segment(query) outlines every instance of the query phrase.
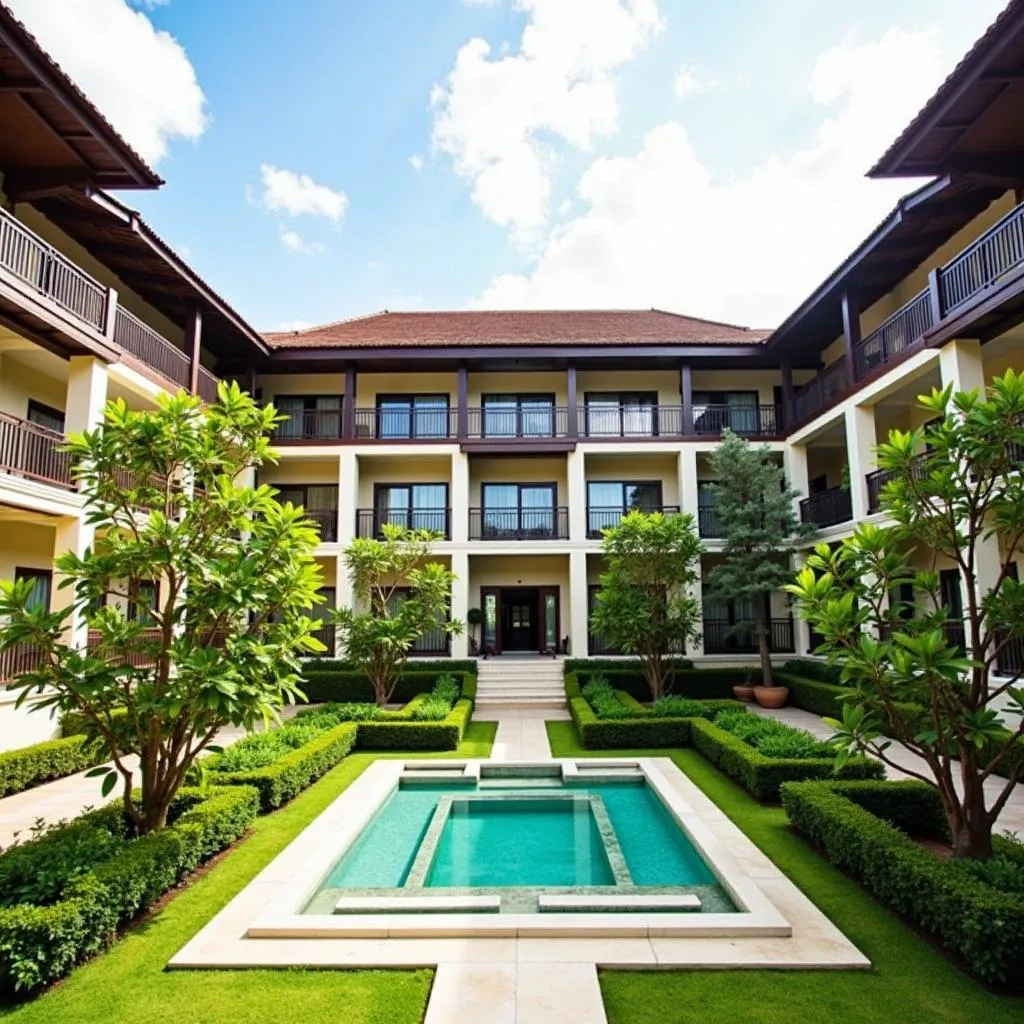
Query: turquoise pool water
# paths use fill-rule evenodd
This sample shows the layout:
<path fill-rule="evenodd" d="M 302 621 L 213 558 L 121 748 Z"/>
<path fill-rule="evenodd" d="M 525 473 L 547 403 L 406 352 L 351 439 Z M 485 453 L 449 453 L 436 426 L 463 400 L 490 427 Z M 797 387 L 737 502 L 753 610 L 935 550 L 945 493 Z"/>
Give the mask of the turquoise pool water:
<path fill-rule="evenodd" d="M 491 779 L 482 786 L 416 783 L 400 785 L 321 884 L 320 890 L 383 891 L 412 886 L 422 889 L 593 887 L 628 884 L 635 887 L 685 888 L 718 886 L 715 876 L 643 779 L 562 784 L 540 779 L 535 786 L 520 779 L 504 783 Z"/>

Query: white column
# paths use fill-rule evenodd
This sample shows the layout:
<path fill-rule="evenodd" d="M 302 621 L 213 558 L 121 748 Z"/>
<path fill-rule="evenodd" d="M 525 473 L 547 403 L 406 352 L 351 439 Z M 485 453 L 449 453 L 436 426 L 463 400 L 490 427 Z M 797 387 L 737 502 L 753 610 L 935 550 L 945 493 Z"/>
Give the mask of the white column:
<path fill-rule="evenodd" d="M 570 554 L 569 578 L 570 588 L 569 598 L 570 618 L 570 655 L 575 658 L 585 657 L 588 653 L 587 563 L 587 553 L 583 550 L 572 550 Z"/>
<path fill-rule="evenodd" d="M 853 405 L 845 411 L 845 428 L 853 522 L 861 522 L 868 514 L 868 496 L 866 476 L 877 468 L 877 462 L 874 450 L 876 443 L 874 408 L 870 406 Z"/>
<path fill-rule="evenodd" d="M 469 508 L 469 456 L 460 451 L 454 451 L 451 457 L 451 479 L 449 501 L 451 509 L 450 538 L 454 544 L 464 544 L 468 542 Z"/>
<path fill-rule="evenodd" d="M 789 444 L 783 451 L 783 466 L 788 485 L 797 492 L 800 498 L 808 496 L 809 488 L 809 479 L 807 461 L 807 449 L 805 444 Z"/>
<path fill-rule="evenodd" d="M 470 603 L 469 560 L 467 550 L 456 550 L 451 557 L 451 568 L 455 578 L 452 585 L 451 596 L 451 618 L 462 621 L 464 628 L 463 634 L 451 637 L 451 653 L 453 658 L 463 659 L 469 656 L 469 629 L 466 618 Z"/>
<path fill-rule="evenodd" d="M 587 495 L 584 452 L 578 447 L 568 454 L 567 475 L 568 494 L 567 498 L 570 542 L 581 543 L 587 538 Z"/>
<path fill-rule="evenodd" d="M 92 546 L 95 538 L 95 528 L 79 517 L 63 517 L 57 521 L 54 545 L 54 556 L 70 552 L 82 558 L 87 549 Z M 88 626 L 86 616 L 80 609 L 71 618 L 65 637 L 69 644 L 79 650 L 85 650 L 87 643 Z M 60 611 L 73 605 L 75 601 L 74 588 L 61 586 L 63 575 L 55 571 L 51 591 L 51 611 Z"/>
<path fill-rule="evenodd" d="M 359 467 L 357 454 L 351 448 L 343 448 L 339 456 L 339 463 L 338 540 L 343 548 L 356 536 L 356 522 L 359 487 Z"/>
<path fill-rule="evenodd" d="M 954 339 L 946 344 L 940 351 L 940 373 L 943 387 L 952 384 L 955 391 L 977 390 L 983 393 L 986 385 L 980 340 L 972 339 Z"/>
<path fill-rule="evenodd" d="M 678 456 L 678 473 L 679 503 L 681 511 L 692 515 L 696 526 L 698 524 L 699 496 L 697 461 L 697 449 L 692 445 L 683 444 Z"/>
<path fill-rule="evenodd" d="M 810 626 L 799 614 L 799 607 L 795 601 L 791 606 L 793 618 L 794 642 L 795 655 L 804 656 L 810 652 Z M 806 552 L 794 552 L 790 558 L 790 563 L 793 570 L 794 576 L 798 570 L 802 568 L 806 558 Z"/>

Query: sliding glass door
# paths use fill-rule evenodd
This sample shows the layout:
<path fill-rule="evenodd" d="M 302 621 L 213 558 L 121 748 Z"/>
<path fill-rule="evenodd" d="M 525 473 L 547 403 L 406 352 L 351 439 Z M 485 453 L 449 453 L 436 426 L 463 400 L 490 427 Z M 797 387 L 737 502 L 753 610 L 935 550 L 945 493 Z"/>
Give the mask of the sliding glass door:
<path fill-rule="evenodd" d="M 378 485 L 375 504 L 376 533 L 386 523 L 413 529 L 425 529 L 447 536 L 447 484 L 441 483 L 407 484 Z"/>

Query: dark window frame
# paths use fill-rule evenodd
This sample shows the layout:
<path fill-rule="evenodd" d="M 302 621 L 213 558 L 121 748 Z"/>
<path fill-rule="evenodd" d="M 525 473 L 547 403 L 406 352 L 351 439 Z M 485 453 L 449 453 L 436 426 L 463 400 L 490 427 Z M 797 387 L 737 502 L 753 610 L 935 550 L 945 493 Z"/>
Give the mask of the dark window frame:
<path fill-rule="evenodd" d="M 38 426 L 63 434 L 65 430 L 66 418 L 66 411 L 48 405 L 35 399 L 29 398 L 27 406 L 27 420 Z M 51 426 L 47 423 L 43 423 L 33 419 L 33 413 L 47 416 L 55 420 L 59 420 L 61 425 L 59 428 Z"/>
<path fill-rule="evenodd" d="M 273 405 L 278 412 L 282 412 L 280 405 L 280 400 L 301 401 L 303 405 L 301 415 L 300 429 L 297 434 L 287 434 L 281 435 L 285 440 L 297 438 L 308 439 L 337 440 L 342 437 L 344 430 L 344 412 L 345 398 L 343 393 L 322 392 L 297 394 L 289 393 L 274 395 Z M 305 429 L 305 417 L 306 413 L 328 412 L 337 413 L 337 432 L 320 434 L 315 432 L 309 434 Z M 339 404 L 337 410 L 319 410 L 315 407 L 317 401 L 324 398 L 337 399 Z M 278 429 L 286 425 L 286 421 L 278 425 Z"/>
<path fill-rule="evenodd" d="M 639 437 L 659 435 L 659 391 L 633 390 L 613 391 L 585 391 L 583 398 L 584 428 L 587 436 L 602 437 Z M 613 396 L 615 400 L 615 410 L 610 407 L 594 410 L 600 415 L 608 416 L 614 414 L 618 422 L 618 431 L 605 431 L 595 432 L 591 425 L 591 404 L 598 401 L 608 402 Z M 650 409 L 650 431 L 627 431 L 624 419 L 624 411 L 634 404 L 639 409 Z M 635 404 L 627 399 L 636 399 Z"/>
<path fill-rule="evenodd" d="M 510 438 L 552 437 L 556 435 L 556 419 L 557 395 L 553 392 L 490 392 L 481 394 L 481 437 Z M 507 415 L 514 415 L 514 431 L 493 433 L 488 430 L 488 404 L 496 402 L 504 399 L 507 405 L 514 401 L 515 409 L 492 410 Z M 524 402 L 547 403 L 547 410 L 535 409 L 526 409 L 526 416 L 538 416 L 546 414 L 549 418 L 549 429 L 542 433 L 524 431 Z"/>
<path fill-rule="evenodd" d="M 433 440 L 450 437 L 452 433 L 451 428 L 451 394 L 430 392 L 420 393 L 397 392 L 399 393 L 379 393 L 375 395 L 376 429 L 375 433 L 378 440 L 411 440 L 420 439 Z M 427 399 L 444 400 L 444 433 L 421 433 L 417 430 L 416 399 Z M 404 434 L 384 434 L 381 428 L 385 412 L 390 410 L 382 410 L 382 403 L 408 403 L 409 432 Z M 442 414 L 438 405 L 422 411 L 438 416 Z"/>
<path fill-rule="evenodd" d="M 14 572 L 14 579 L 17 581 L 28 579 L 36 580 L 41 579 L 46 579 L 46 594 L 47 612 L 49 612 L 53 594 L 53 570 L 24 566 L 16 566 Z"/>

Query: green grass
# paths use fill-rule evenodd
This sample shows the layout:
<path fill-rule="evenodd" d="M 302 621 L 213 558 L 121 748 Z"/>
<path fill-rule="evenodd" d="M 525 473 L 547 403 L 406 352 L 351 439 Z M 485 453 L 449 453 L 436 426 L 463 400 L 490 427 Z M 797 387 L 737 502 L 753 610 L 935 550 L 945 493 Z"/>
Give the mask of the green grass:
<path fill-rule="evenodd" d="M 164 971 L 167 961 L 379 755 L 355 753 L 279 811 L 258 819 L 249 836 L 210 871 L 102 955 L 75 970 L 67 980 L 31 1002 L 0 1009 L 0 1018 L 19 1024 L 149 1024 L 172 1019 L 177 1024 L 292 1024 L 296 1021 L 343 1021 L 347 1024 L 420 1024 L 434 973 L 429 970 L 391 971 Z M 470 723 L 459 751 L 416 755 L 416 759 L 488 756 L 496 730 L 495 723 Z M 388 757 L 411 756 L 395 753 Z"/>
<path fill-rule="evenodd" d="M 720 1024 L 977 1024 L 1020 1024 L 1024 1019 L 1024 998 L 997 997 L 981 987 L 852 881 L 825 861 L 789 829 L 783 809 L 760 805 L 692 750 L 613 751 L 616 757 L 668 756 L 764 851 L 875 964 L 873 971 L 692 971 L 654 972 L 603 971 L 600 980 L 610 1024 L 687 1024 L 710 1021 Z M 546 725 L 554 757 L 607 756 L 607 752 L 582 750 L 572 723 L 550 722 Z"/>

